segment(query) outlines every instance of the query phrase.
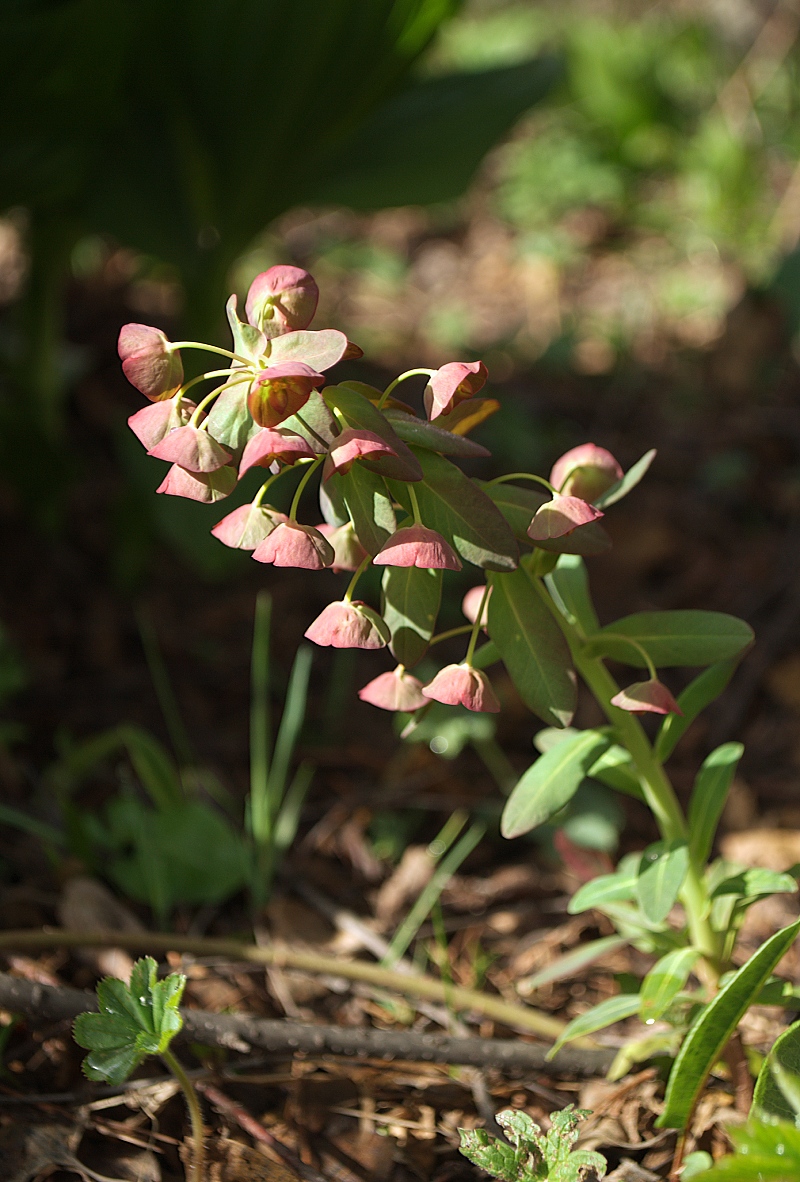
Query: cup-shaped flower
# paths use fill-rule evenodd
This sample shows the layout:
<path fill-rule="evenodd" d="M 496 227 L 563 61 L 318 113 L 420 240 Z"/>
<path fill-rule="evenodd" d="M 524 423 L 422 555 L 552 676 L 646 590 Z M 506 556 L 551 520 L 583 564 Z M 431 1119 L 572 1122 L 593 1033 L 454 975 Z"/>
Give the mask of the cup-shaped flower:
<path fill-rule="evenodd" d="M 322 534 L 314 527 L 303 525 L 293 521 L 281 522 L 254 551 L 252 556 L 256 561 L 273 564 L 278 567 L 294 567 L 315 570 L 321 570 L 331 566 L 334 558 L 334 551 Z"/>
<path fill-rule="evenodd" d="M 397 456 L 397 451 L 375 433 L 366 429 L 348 427 L 343 430 L 331 445 L 323 467 L 323 481 L 327 481 L 335 472 L 347 473 L 355 461 L 361 459 L 375 459 L 382 455 Z"/>
<path fill-rule="evenodd" d="M 439 671 L 430 683 L 422 688 L 421 693 L 425 698 L 449 705 L 461 705 L 472 711 L 496 713 L 500 711 L 500 705 L 489 680 L 485 673 L 465 663 L 448 665 Z"/>
<path fill-rule="evenodd" d="M 362 545 L 350 521 L 341 526 L 334 526 L 326 524 L 321 525 L 317 528 L 326 538 L 333 548 L 335 557 L 331 568 L 335 574 L 344 571 L 355 571 L 367 556 L 367 552 Z"/>
<path fill-rule="evenodd" d="M 173 349 L 166 335 L 155 327 L 130 322 L 121 329 L 118 340 L 118 352 L 125 375 L 136 388 L 153 402 L 172 397 L 183 384 L 183 367 L 179 352 Z"/>
<path fill-rule="evenodd" d="M 300 268 L 288 265 L 276 265 L 257 275 L 251 284 L 246 298 L 245 311 L 249 323 L 260 330 L 270 339 L 287 332 L 305 328 L 311 323 L 317 307 L 319 292 L 316 282 L 308 272 Z"/>
<path fill-rule="evenodd" d="M 292 432 L 263 428 L 248 441 L 244 449 L 239 467 L 240 477 L 249 469 L 255 466 L 269 468 L 277 459 L 287 465 L 292 465 L 300 458 L 315 458 L 315 453 L 304 438 Z"/>
<path fill-rule="evenodd" d="M 382 709 L 397 712 L 412 712 L 428 704 L 428 700 L 422 695 L 422 683 L 415 677 L 407 672 L 402 665 L 398 665 L 393 671 L 384 673 L 371 681 L 358 692 L 359 699 Z"/>
<path fill-rule="evenodd" d="M 156 492 L 185 498 L 207 503 L 213 503 L 227 497 L 237 485 L 237 474 L 235 469 L 229 465 L 208 473 L 192 473 L 177 464 L 173 464 Z"/>
<path fill-rule="evenodd" d="M 537 510 L 527 531 L 533 541 L 554 539 L 567 536 L 580 526 L 587 524 L 603 516 L 602 512 L 579 497 L 556 494 L 551 500 L 546 502 Z"/>
<path fill-rule="evenodd" d="M 249 504 L 239 507 L 218 522 L 210 533 L 228 547 L 246 550 L 253 550 L 272 533 L 278 524 L 290 521 L 286 515 L 269 506 Z"/>
<path fill-rule="evenodd" d="M 667 687 L 657 679 L 652 678 L 645 681 L 635 683 L 618 692 L 611 700 L 612 705 L 632 713 L 651 713 L 662 715 L 674 713 L 682 716 L 683 712 Z"/>
<path fill-rule="evenodd" d="M 231 459 L 231 454 L 211 437 L 206 430 L 188 424 L 172 431 L 167 435 L 148 452 L 151 456 L 174 463 L 192 473 L 211 473 L 228 464 Z"/>
<path fill-rule="evenodd" d="M 461 563 L 457 555 L 442 535 L 421 525 L 412 525 L 398 530 L 389 537 L 373 560 L 375 565 L 461 570 Z"/>
<path fill-rule="evenodd" d="M 330 602 L 306 631 L 304 635 L 318 645 L 339 648 L 377 649 L 385 647 L 390 639 L 389 629 L 379 614 L 362 601 L 342 601 Z"/>
<path fill-rule="evenodd" d="M 443 414 L 448 414 L 460 403 L 476 394 L 485 384 L 487 377 L 487 369 L 483 362 L 478 361 L 470 363 L 454 362 L 445 364 L 432 375 L 424 392 L 423 400 L 428 418 L 432 421 Z"/>
<path fill-rule="evenodd" d="M 312 390 L 324 384 L 324 376 L 303 362 L 283 362 L 262 370 L 252 384 L 248 396 L 248 407 L 255 422 L 261 427 L 273 428 L 302 409 L 310 396 Z"/>
<path fill-rule="evenodd" d="M 573 448 L 560 457 L 553 466 L 549 478 L 550 482 L 559 492 L 591 502 L 598 498 L 622 478 L 623 470 L 613 455 L 605 449 L 590 443 Z"/>
<path fill-rule="evenodd" d="M 165 399 L 145 406 L 127 419 L 129 427 L 148 451 L 155 447 L 168 433 L 187 424 L 197 405 L 189 399 L 176 397 Z"/>
<path fill-rule="evenodd" d="M 464 596 L 462 602 L 462 612 L 471 624 L 475 624 L 486 589 L 486 585 L 477 585 L 469 590 Z M 487 626 L 488 610 L 488 605 L 492 592 L 490 588 L 484 605 L 481 622 L 481 627 L 485 630 Z"/>

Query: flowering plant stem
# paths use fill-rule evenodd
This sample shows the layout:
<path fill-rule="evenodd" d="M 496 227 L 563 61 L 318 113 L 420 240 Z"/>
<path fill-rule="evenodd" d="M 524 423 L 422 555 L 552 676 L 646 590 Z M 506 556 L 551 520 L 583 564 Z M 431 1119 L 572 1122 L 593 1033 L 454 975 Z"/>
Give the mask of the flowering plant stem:
<path fill-rule="evenodd" d="M 205 1172 L 204 1167 L 204 1134 L 201 1110 L 196 1090 L 190 1078 L 180 1063 L 170 1050 L 166 1049 L 161 1053 L 161 1057 L 178 1082 L 183 1092 L 189 1113 L 192 1130 L 193 1155 L 191 1175 L 191 1182 L 203 1182 Z"/>

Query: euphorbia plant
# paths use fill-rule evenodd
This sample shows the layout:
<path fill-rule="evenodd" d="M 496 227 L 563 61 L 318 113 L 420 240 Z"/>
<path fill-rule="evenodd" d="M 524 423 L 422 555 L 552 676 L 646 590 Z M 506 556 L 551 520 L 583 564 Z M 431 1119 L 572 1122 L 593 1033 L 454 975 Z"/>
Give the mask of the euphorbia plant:
<path fill-rule="evenodd" d="M 647 1023 L 670 1021 L 627 1052 L 626 1062 L 677 1046 L 693 1022 L 670 1082 L 663 1124 L 684 1126 L 700 1085 L 752 1000 L 781 1000 L 784 986 L 767 980 L 796 928 L 775 935 L 733 978 L 734 946 L 746 907 L 766 894 L 797 889 L 791 875 L 752 871 L 709 859 L 718 823 L 742 748 L 729 742 L 710 754 L 700 769 L 685 813 L 663 766 L 688 726 L 725 687 L 753 635 L 748 625 L 730 615 L 701 611 L 643 612 L 601 626 L 593 607 L 584 560 L 611 545 L 600 520 L 645 475 L 655 453 L 649 451 L 626 474 L 609 451 L 588 443 L 559 458 L 548 476 L 518 471 L 485 482 L 468 478 L 454 461 L 489 454 L 466 434 L 499 407 L 495 400 L 478 397 L 488 374 L 480 361 L 403 372 L 382 391 L 357 381 L 325 386 L 324 371 L 359 352 L 339 331 L 308 329 L 316 306 L 316 285 L 304 271 L 283 266 L 256 277 L 246 301 L 247 322 L 238 319 L 235 296 L 227 304 L 234 346 L 228 351 L 194 342 L 170 343 L 155 329 L 131 325 L 122 330 L 120 350 L 130 378 L 154 403 L 130 422 L 151 453 L 174 460 L 159 492 L 213 502 L 228 496 L 245 468 L 264 466 L 269 472 L 251 504 L 224 517 L 212 531 L 224 544 L 251 550 L 256 560 L 277 565 L 353 571 L 349 585 L 307 630 L 316 644 L 389 649 L 397 665 L 362 688 L 360 698 L 384 709 L 415 712 L 435 701 L 484 712 L 501 708 L 485 669 L 502 660 L 525 705 L 548 726 L 536 736 L 541 755 L 522 776 L 506 803 L 501 830 L 510 839 L 559 818 L 585 778 L 597 780 L 650 806 L 661 840 L 576 892 L 569 910 L 597 909 L 607 914 L 623 939 L 657 958 L 638 991 L 614 997 L 573 1022 L 559 1043 L 637 1014 Z M 468 625 L 435 634 L 444 574 L 466 563 L 486 572 L 486 583 L 467 598 Z M 410 672 L 439 640 L 465 633 L 464 659 L 444 667 L 426 684 Z M 227 358 L 227 364 L 179 386 L 182 367 L 175 358 L 182 348 L 206 348 Z M 603 726 L 573 730 L 579 676 L 594 696 L 608 721 Z M 381 610 L 354 598 L 359 579 L 370 563 L 383 568 Z M 426 378 L 424 419 L 394 396 L 399 386 L 418 374 Z M 297 520 L 302 492 L 319 469 L 321 524 Z M 676 699 L 661 679 L 659 669 L 680 666 L 702 669 Z M 300 472 L 288 516 L 268 503 L 270 486 Z M 606 665 L 609 659 L 638 671 L 620 687 Z M 662 716 L 652 740 L 639 720 L 643 714 Z M 585 950 L 584 964 L 607 949 L 607 939 Z M 194 387 L 220 377 L 223 381 L 201 398 Z M 490 642 L 477 644 L 484 626 Z"/>

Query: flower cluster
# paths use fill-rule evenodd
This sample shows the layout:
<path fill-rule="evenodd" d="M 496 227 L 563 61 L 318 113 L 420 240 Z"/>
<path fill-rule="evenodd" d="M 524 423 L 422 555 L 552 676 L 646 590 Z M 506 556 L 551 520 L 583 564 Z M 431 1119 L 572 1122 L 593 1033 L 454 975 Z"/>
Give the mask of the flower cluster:
<path fill-rule="evenodd" d="M 233 295 L 226 309 L 233 339 L 231 350 L 191 341 L 170 342 L 158 328 L 130 323 L 119 334 L 119 353 L 126 376 L 150 403 L 129 418 L 129 425 L 150 455 L 171 464 L 157 492 L 211 503 L 227 498 L 250 469 L 265 469 L 265 479 L 252 501 L 234 508 L 211 529 L 223 545 L 249 551 L 255 561 L 276 566 L 354 572 L 344 597 L 329 604 L 305 633 L 316 644 L 341 648 L 389 648 L 399 664 L 360 690 L 362 700 L 391 711 L 416 711 L 433 701 L 496 713 L 501 707 L 487 675 L 474 661 L 479 630 L 492 630 L 492 585 L 473 588 L 463 607 L 470 624 L 454 631 L 471 634 L 463 661 L 445 666 L 425 685 L 409 671 L 439 638 L 433 633 L 443 571 L 460 571 L 465 561 L 499 575 L 521 569 L 543 577 L 562 553 L 595 553 L 610 543 L 601 525 L 603 499 L 625 480 L 619 464 L 607 450 L 590 444 L 570 450 L 555 463 L 548 480 L 522 472 L 484 484 L 467 479 L 452 459 L 489 454 L 467 437 L 469 430 L 499 407 L 494 399 L 478 397 L 488 378 L 482 361 L 448 363 L 435 370 L 415 369 L 399 375 L 384 392 L 358 382 L 327 385 L 326 370 L 362 354 L 338 329 L 310 329 L 318 301 L 317 284 L 305 270 L 278 265 L 255 277 L 247 295 L 243 322 Z M 677 708 L 664 687 L 652 679 L 621 692 L 613 703 L 624 710 L 667 712 Z M 357 581 L 369 564 L 384 568 L 381 612 L 354 597 Z M 181 352 L 200 348 L 223 359 L 221 366 L 185 382 Z M 399 384 L 416 375 L 425 375 L 424 419 L 393 395 Z M 292 472 L 300 473 L 288 515 L 271 505 L 266 497 L 273 482 Z M 318 469 L 321 523 L 298 521 L 302 492 Z M 211 391 L 199 398 L 194 387 L 212 381 Z M 546 491 L 519 488 L 519 481 L 533 481 Z M 396 607 L 400 597 L 406 604 L 406 616 Z"/>

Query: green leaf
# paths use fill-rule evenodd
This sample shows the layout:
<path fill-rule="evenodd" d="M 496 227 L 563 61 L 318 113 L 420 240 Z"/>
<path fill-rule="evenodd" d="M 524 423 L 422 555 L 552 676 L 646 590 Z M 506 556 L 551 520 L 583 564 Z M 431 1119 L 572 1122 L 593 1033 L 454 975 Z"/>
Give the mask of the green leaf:
<path fill-rule="evenodd" d="M 504 837 L 513 838 L 528 832 L 549 819 L 569 802 L 585 775 L 587 769 L 610 743 L 608 736 L 598 731 L 581 731 L 539 757 L 523 775 L 513 790 L 504 808 L 501 823 L 501 831 Z"/>
<path fill-rule="evenodd" d="M 701 673 L 682 691 L 677 700 L 683 715 L 672 713 L 664 718 L 659 729 L 654 746 L 655 754 L 662 763 L 669 757 L 682 736 L 701 711 L 719 696 L 727 686 L 739 662 L 739 656 L 715 663 Z"/>
<path fill-rule="evenodd" d="M 687 1035 L 669 1077 L 663 1114 L 656 1123 L 659 1127 L 685 1128 L 699 1093 L 709 1072 L 719 1057 L 742 1017 L 757 996 L 777 964 L 793 944 L 800 929 L 799 920 L 775 934 L 730 979 L 703 1011 Z"/>
<path fill-rule="evenodd" d="M 397 409 L 388 408 L 383 411 L 384 416 L 391 424 L 400 438 L 409 444 L 421 446 L 444 455 L 468 458 L 488 457 L 491 453 L 485 447 L 470 439 L 443 429 L 432 423 Z"/>
<path fill-rule="evenodd" d="M 348 512 L 359 540 L 366 551 L 374 557 L 396 528 L 396 520 L 391 498 L 382 477 L 369 470 L 360 462 L 355 462 L 347 473 L 335 473 L 325 484 L 333 486 L 331 492 L 342 500 Z"/>
<path fill-rule="evenodd" d="M 303 437 L 316 452 L 320 453 L 323 449 L 323 444 L 330 445 L 335 439 L 339 431 L 335 420 L 319 391 L 313 390 L 301 411 L 297 414 L 283 421 L 280 425 L 281 430 L 291 431 Z"/>
<path fill-rule="evenodd" d="M 248 383 L 242 382 L 223 390 L 216 399 L 208 415 L 208 430 L 213 439 L 234 452 L 241 450 L 253 434 L 259 429 L 252 418 L 247 401 Z"/>
<path fill-rule="evenodd" d="M 583 1037 L 637 1014 L 639 1007 L 639 994 L 620 994 L 609 998 L 595 1006 L 569 1023 L 547 1055 L 547 1059 L 552 1059 L 563 1045 L 579 1037 Z"/>
<path fill-rule="evenodd" d="M 655 843 L 647 848 L 642 855 L 636 889 L 637 898 L 644 914 L 652 923 L 660 923 L 666 918 L 676 901 L 689 867 L 689 849 L 685 841 L 675 841 L 668 844 L 661 842 Z"/>
<path fill-rule="evenodd" d="M 727 895 L 737 895 L 743 902 L 752 903 L 759 899 L 778 893 L 796 893 L 798 889 L 797 880 L 790 874 L 757 867 L 744 869 L 722 880 L 714 889 L 711 898 L 715 899 Z"/>
<path fill-rule="evenodd" d="M 114 978 L 105 978 L 97 986 L 98 1012 L 80 1014 L 74 1022 L 74 1036 L 77 1043 L 91 1052 L 84 1060 L 83 1069 L 88 1078 L 106 1081 L 115 1085 L 121 1084 L 148 1054 L 162 1054 L 182 1025 L 182 1019 L 178 1008 L 186 980 L 183 975 L 171 974 L 161 982 L 157 982 L 157 964 L 151 957 L 138 960 L 133 967 L 129 985 Z"/>
<path fill-rule="evenodd" d="M 703 867 L 709 856 L 718 824 L 740 759 L 744 750 L 742 743 L 731 742 L 722 745 L 706 757 L 696 777 L 688 809 L 689 847 L 691 858 L 697 867 Z"/>
<path fill-rule="evenodd" d="M 730 1128 L 729 1134 L 735 1146 L 735 1152 L 718 1159 L 709 1171 L 691 1174 L 692 1182 L 794 1182 L 800 1175 L 800 1130 L 788 1122 L 764 1123 L 751 1118 L 744 1128 Z"/>
<path fill-rule="evenodd" d="M 552 982 L 566 979 L 578 973 L 608 953 L 626 945 L 628 941 L 623 937 L 614 935 L 603 937 L 580 945 L 570 952 L 558 958 L 537 973 L 523 981 L 517 982 L 517 990 L 525 994 Z"/>
<path fill-rule="evenodd" d="M 571 622 L 579 626 L 588 637 L 599 629 L 599 623 L 593 604 L 589 587 L 588 574 L 583 558 L 576 554 L 563 554 L 559 558 L 555 569 L 545 577 L 545 582 L 562 614 Z"/>
<path fill-rule="evenodd" d="M 640 653 L 622 637 L 628 637 L 644 648 L 656 666 L 705 665 L 731 658 L 744 651 L 753 641 L 753 630 L 743 621 L 723 612 L 682 611 L 643 612 L 620 619 L 600 630 L 586 643 L 586 655 L 605 655 L 628 665 L 646 668 L 646 663 Z"/>
<path fill-rule="evenodd" d="M 623 498 L 642 480 L 656 456 L 656 449 L 652 449 L 647 452 L 625 473 L 621 479 L 593 502 L 599 508 L 605 509 Z"/>
<path fill-rule="evenodd" d="M 382 614 L 391 634 L 390 649 L 396 660 L 407 668 L 413 667 L 424 655 L 435 629 L 441 599 L 442 571 L 416 568 L 386 567 L 382 579 L 383 601 Z"/>
<path fill-rule="evenodd" d="M 591 521 L 574 529 L 568 535 L 546 539 L 538 539 L 534 544 L 537 549 L 552 553 L 563 554 L 572 554 L 582 556 L 594 556 L 605 552 L 611 547 L 612 543 L 610 536 L 602 525 L 597 521 Z"/>
<path fill-rule="evenodd" d="M 516 539 L 528 547 L 532 544 L 527 530 L 537 509 L 549 499 L 549 494 L 529 488 L 523 488 L 507 483 L 477 482 L 479 486 L 499 509 L 510 526 Z"/>
<path fill-rule="evenodd" d="M 783 1120 L 795 1123 L 800 1111 L 796 1103 L 797 1097 L 796 1090 L 800 1083 L 800 1022 L 796 1022 L 778 1037 L 763 1064 L 759 1073 L 754 1092 L 752 1113 L 765 1120 Z M 787 1078 L 796 1082 L 787 1084 Z"/>
<path fill-rule="evenodd" d="M 640 1004 L 639 1015 L 643 1022 L 648 1023 L 658 1020 L 667 1010 L 679 992 L 683 989 L 699 955 L 698 950 L 691 948 L 681 948 L 668 953 L 660 959 L 644 978 L 640 994 Z"/>
<path fill-rule="evenodd" d="M 412 453 L 421 466 L 423 478 L 414 488 L 419 504 L 423 523 L 442 534 L 464 560 L 484 569 L 511 572 L 517 566 L 518 548 L 510 528 L 500 512 L 489 498 L 457 467 L 444 457 L 429 451 L 415 448 Z M 407 487 L 392 479 L 389 489 L 410 514 L 411 506 Z"/>
<path fill-rule="evenodd" d="M 520 568 L 511 573 L 489 573 L 488 580 L 492 590 L 488 606 L 488 630 L 522 699 L 531 710 L 546 722 L 566 726 L 571 720 L 577 703 L 577 685 L 570 652 L 563 634 L 540 597 L 535 586 L 525 570 Z"/>
<path fill-rule="evenodd" d="M 603 910 L 604 904 L 633 900 L 636 895 L 636 887 L 638 875 L 635 869 L 624 869 L 611 874 L 601 875 L 582 885 L 570 898 L 567 909 L 569 914 L 579 914 L 592 908 Z"/>
<path fill-rule="evenodd" d="M 345 384 L 324 387 L 323 396 L 326 403 L 341 412 L 349 426 L 370 430 L 379 436 L 396 452 L 396 456 L 382 456 L 376 461 L 359 460 L 352 468 L 364 468 L 385 477 L 404 482 L 421 480 L 422 470 L 418 460 L 408 447 L 400 438 L 383 414 L 359 391 Z"/>
<path fill-rule="evenodd" d="M 629 751 L 617 744 L 613 744 L 586 773 L 589 777 L 641 801 L 645 799 L 638 776 L 634 770 L 634 766 Z"/>

